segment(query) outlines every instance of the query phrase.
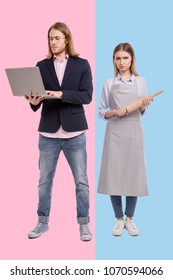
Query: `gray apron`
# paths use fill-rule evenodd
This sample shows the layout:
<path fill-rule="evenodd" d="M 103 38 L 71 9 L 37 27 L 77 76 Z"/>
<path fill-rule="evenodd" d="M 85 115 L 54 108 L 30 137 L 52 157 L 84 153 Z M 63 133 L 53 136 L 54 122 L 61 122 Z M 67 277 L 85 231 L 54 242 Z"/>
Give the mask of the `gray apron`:
<path fill-rule="evenodd" d="M 113 117 L 108 119 L 105 134 L 99 181 L 98 192 L 101 193 L 111 195 L 138 196 L 143 196 L 148 195 L 146 177 L 145 162 L 144 158 L 143 135 L 140 120 L 141 112 L 137 110 L 123 117 Z M 110 109 L 123 108 L 138 99 L 138 95 L 136 83 L 134 85 L 120 84 L 115 84 L 114 80 L 109 94 Z"/>

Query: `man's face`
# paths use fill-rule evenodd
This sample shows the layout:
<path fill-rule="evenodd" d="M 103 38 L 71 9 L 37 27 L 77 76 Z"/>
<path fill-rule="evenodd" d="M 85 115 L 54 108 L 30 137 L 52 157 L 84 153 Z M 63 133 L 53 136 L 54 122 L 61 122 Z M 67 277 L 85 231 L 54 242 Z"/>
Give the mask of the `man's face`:
<path fill-rule="evenodd" d="M 49 33 L 49 42 L 51 50 L 54 55 L 59 55 L 63 53 L 65 53 L 65 52 L 67 41 L 63 33 L 56 29 L 52 29 Z"/>

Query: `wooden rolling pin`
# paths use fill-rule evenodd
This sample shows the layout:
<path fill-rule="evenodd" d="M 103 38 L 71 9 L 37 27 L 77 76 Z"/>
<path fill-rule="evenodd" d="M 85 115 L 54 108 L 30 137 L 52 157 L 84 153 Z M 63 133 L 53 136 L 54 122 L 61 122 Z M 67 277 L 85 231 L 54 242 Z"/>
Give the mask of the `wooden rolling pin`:
<path fill-rule="evenodd" d="M 163 90 L 156 92 L 152 94 L 148 94 L 144 97 L 130 104 L 125 108 L 128 114 L 129 113 L 130 113 L 141 107 L 142 107 L 142 102 L 145 97 L 148 97 L 149 101 L 152 101 L 154 97 L 164 92 L 163 91 Z"/>

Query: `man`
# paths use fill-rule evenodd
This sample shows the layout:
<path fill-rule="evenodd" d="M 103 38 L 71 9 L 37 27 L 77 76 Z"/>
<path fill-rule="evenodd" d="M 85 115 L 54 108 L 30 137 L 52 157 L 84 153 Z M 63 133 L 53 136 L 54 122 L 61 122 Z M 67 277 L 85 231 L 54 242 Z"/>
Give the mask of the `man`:
<path fill-rule="evenodd" d="M 83 104 L 89 104 L 92 99 L 92 93 L 93 89 L 91 71 L 87 60 L 78 57 L 78 53 L 74 50 L 73 42 L 71 33 L 67 25 L 61 22 L 57 22 L 51 26 L 48 32 L 48 48 L 49 50 L 47 58 L 37 63 L 41 73 L 46 92 L 49 98 L 46 98 L 29 93 L 26 98 L 30 103 L 32 110 L 36 111 L 42 106 L 41 117 L 39 127 L 39 153 L 40 151 L 39 162 L 40 175 L 39 182 L 39 200 L 37 213 L 38 215 L 38 223 L 34 229 L 28 234 L 28 238 L 36 238 L 48 230 L 48 226 L 51 203 L 51 198 L 53 179 L 55 173 L 56 167 L 60 152 L 63 151 L 72 171 L 76 187 L 77 216 L 77 220 L 80 226 L 80 238 L 84 241 L 89 241 L 92 237 L 88 224 L 90 220 L 89 215 L 89 189 L 86 171 L 86 147 L 85 130 L 88 128 L 83 107 Z"/>

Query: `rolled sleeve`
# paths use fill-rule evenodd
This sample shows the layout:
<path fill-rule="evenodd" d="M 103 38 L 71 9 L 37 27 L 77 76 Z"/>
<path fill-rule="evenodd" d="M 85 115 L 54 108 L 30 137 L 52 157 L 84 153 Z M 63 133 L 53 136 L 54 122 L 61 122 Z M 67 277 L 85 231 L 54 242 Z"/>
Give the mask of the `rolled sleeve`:
<path fill-rule="evenodd" d="M 103 87 L 102 94 L 100 99 L 100 103 L 98 109 L 98 114 L 100 118 L 105 120 L 105 115 L 106 111 L 108 111 L 110 109 L 109 98 L 108 99 L 109 95 L 108 85 L 105 81 L 105 83 Z"/>
<path fill-rule="evenodd" d="M 147 83 L 145 79 L 145 78 L 138 76 L 137 79 L 137 83 L 138 93 L 139 99 L 144 97 L 148 94 L 148 90 Z M 147 111 L 147 107 L 141 114 L 144 115 Z"/>

